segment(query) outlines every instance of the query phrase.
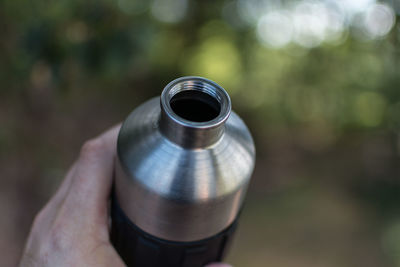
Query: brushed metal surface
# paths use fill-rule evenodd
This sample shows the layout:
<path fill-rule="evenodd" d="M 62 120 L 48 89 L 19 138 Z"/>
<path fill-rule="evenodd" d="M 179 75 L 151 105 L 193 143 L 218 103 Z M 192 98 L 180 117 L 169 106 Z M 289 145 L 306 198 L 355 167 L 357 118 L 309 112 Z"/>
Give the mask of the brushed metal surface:
<path fill-rule="evenodd" d="M 184 77 L 173 81 L 167 85 L 161 96 L 150 100 L 141 105 L 130 114 L 123 124 L 118 137 L 115 180 L 117 197 L 123 210 L 132 221 L 143 230 L 157 237 L 173 241 L 194 241 L 209 237 L 221 231 L 231 224 L 240 210 L 254 166 L 255 156 L 255 147 L 249 131 L 239 116 L 232 112 L 230 100 L 225 90 L 213 82 L 199 77 Z M 175 114 L 170 105 L 171 98 L 179 92 L 188 90 L 196 90 L 204 92 L 214 97 L 220 105 L 220 114 L 210 121 L 198 122 L 186 120 Z"/>

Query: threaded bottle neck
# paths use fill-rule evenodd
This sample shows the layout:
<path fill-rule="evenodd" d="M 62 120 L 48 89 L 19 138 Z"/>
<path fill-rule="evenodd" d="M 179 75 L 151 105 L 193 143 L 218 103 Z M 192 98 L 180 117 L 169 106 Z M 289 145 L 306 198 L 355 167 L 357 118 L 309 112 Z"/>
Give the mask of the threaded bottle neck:
<path fill-rule="evenodd" d="M 224 130 L 224 125 L 230 114 L 231 108 L 230 98 L 224 89 L 217 84 L 207 79 L 199 77 L 183 77 L 170 82 L 164 89 L 161 96 L 161 114 L 159 122 L 161 133 L 171 141 L 185 148 L 200 148 L 209 146 L 217 142 L 222 135 Z"/>

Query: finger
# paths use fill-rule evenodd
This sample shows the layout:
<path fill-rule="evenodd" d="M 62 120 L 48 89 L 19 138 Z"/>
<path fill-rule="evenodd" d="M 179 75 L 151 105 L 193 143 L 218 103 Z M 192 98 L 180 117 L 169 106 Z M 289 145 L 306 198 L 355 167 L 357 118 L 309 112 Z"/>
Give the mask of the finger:
<path fill-rule="evenodd" d="M 106 208 L 111 187 L 114 167 L 114 159 L 116 152 L 116 143 L 120 125 L 117 125 L 112 128 L 98 137 L 87 142 L 85 144 L 82 148 L 81 153 L 77 162 L 76 169 L 72 178 L 70 189 L 66 201 L 69 201 L 71 206 L 90 211 L 99 211 L 104 212 L 104 208 Z"/>
<path fill-rule="evenodd" d="M 55 206 L 59 206 L 66 196 L 71 184 L 72 178 L 74 176 L 76 169 L 76 163 L 75 161 L 68 171 L 64 179 L 54 195 L 53 196 L 48 203 L 48 205 Z"/>

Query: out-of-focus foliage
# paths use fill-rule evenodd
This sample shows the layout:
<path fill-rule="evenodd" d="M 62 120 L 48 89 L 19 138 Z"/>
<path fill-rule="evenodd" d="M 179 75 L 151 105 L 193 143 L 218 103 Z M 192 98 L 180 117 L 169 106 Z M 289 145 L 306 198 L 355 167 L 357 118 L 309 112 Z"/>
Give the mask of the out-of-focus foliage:
<path fill-rule="evenodd" d="M 138 80 L 167 79 L 181 75 L 202 75 L 218 81 L 236 98 L 243 100 L 237 104 L 249 107 L 263 116 L 270 123 L 285 123 L 321 122 L 340 131 L 354 127 L 375 127 L 396 128 L 399 122 L 395 115 L 400 105 L 400 95 L 397 91 L 399 69 L 397 55 L 398 30 L 393 17 L 386 18 L 384 12 L 395 12 L 389 5 L 376 4 L 371 1 L 348 7 L 337 1 L 295 1 L 284 4 L 278 1 L 189 2 L 185 0 L 155 1 L 59 1 L 55 2 L 43 1 L 28 2 L 19 0 L 2 2 L 1 17 L 3 28 L 0 56 L 2 94 L 19 93 L 29 87 L 39 88 L 50 86 L 56 95 L 60 92 L 69 93 L 74 87 L 88 84 L 101 90 L 111 91 L 117 95 L 126 88 L 125 84 L 133 84 Z M 322 17 L 321 12 L 333 7 L 336 11 Z M 360 29 L 360 21 L 364 21 L 370 28 Z M 378 9 L 376 16 L 371 18 L 371 8 Z M 252 18 L 259 25 L 253 26 L 248 20 Z M 290 25 L 282 26 L 282 18 Z M 285 33 L 286 26 L 294 29 Z M 250 18 L 251 12 L 258 12 Z M 343 14 L 338 11 L 341 6 Z"/>
<path fill-rule="evenodd" d="M 236 0 L 214 1 L 174 0 L 103 0 L 91 1 L 5 0 L 0 2 L 0 148 L 0 211 L 14 221 L 0 221 L 1 233 L 10 238 L 23 229 L 21 236 L 13 243 L 0 241 L 0 247 L 10 258 L 4 257 L 4 266 L 15 263 L 33 215 L 54 189 L 82 141 L 97 133 L 107 125 L 122 119 L 131 109 L 151 96 L 156 96 L 169 81 L 183 75 L 205 76 L 224 86 L 232 97 L 234 109 L 245 118 L 255 136 L 259 160 L 249 196 L 248 212 L 244 212 L 242 229 L 231 260 L 241 266 L 295 266 L 400 266 L 400 185 L 399 181 L 400 139 L 400 27 L 398 21 L 399 1 L 346 0 Z M 18 203 L 11 207 L 6 203 Z"/>

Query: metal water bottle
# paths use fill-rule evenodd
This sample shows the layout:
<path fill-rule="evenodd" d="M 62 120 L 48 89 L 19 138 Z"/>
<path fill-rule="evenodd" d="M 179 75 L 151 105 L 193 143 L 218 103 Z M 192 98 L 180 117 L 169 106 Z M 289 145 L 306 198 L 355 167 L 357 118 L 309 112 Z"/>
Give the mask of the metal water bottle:
<path fill-rule="evenodd" d="M 136 108 L 123 123 L 118 137 L 115 176 L 111 213 L 111 240 L 118 253 L 129 267 L 200 267 L 208 263 L 222 260 L 232 237 L 255 163 L 255 147 L 250 133 L 243 121 L 231 109 L 231 101 L 226 91 L 216 83 L 202 77 L 182 77 L 171 82 L 164 89 L 160 97 L 153 98 Z"/>

